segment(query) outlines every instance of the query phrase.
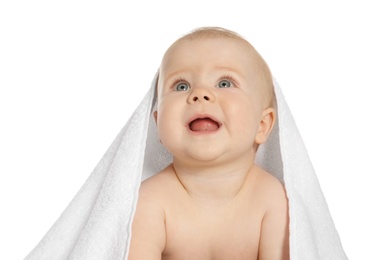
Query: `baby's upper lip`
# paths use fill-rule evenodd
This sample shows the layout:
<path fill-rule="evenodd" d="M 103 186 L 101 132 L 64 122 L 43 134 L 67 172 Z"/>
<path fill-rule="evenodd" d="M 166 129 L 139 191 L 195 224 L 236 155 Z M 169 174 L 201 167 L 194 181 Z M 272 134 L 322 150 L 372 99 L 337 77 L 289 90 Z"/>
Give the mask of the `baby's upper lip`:
<path fill-rule="evenodd" d="M 217 124 L 218 128 L 220 128 L 222 124 L 218 119 L 211 115 L 207 114 L 197 114 L 193 116 L 192 116 L 187 122 L 185 126 L 190 129 L 190 126 L 192 122 L 198 119 L 209 119 L 213 121 Z"/>

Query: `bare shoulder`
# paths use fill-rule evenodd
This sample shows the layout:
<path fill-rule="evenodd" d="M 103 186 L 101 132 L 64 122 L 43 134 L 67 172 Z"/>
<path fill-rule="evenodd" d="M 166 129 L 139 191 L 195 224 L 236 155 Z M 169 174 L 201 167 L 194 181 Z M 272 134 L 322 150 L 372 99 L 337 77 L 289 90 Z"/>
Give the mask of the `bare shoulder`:
<path fill-rule="evenodd" d="M 267 207 L 266 210 L 278 206 L 286 207 L 288 202 L 284 185 L 275 177 L 268 172 L 258 167 L 257 171 L 258 173 L 258 183 L 257 188 L 265 195 L 264 198 L 265 198 L 267 203 Z"/>
<path fill-rule="evenodd" d="M 139 195 L 144 198 L 149 198 L 155 200 L 161 199 L 162 195 L 166 195 L 166 192 L 169 191 L 169 186 L 175 185 L 174 184 L 175 178 L 173 173 L 170 167 L 165 168 L 165 169 L 151 177 L 142 182 L 140 188 L 140 193 Z"/>
<path fill-rule="evenodd" d="M 265 211 L 262 222 L 260 243 L 259 246 L 259 259 L 277 259 L 279 260 L 284 259 L 289 259 L 289 223 L 288 200 L 284 186 L 279 180 L 267 172 L 261 169 L 259 172 L 259 183 L 258 187 L 263 194 Z"/>
<path fill-rule="evenodd" d="M 164 204 L 166 200 L 166 193 L 171 182 L 170 174 L 167 174 L 166 169 L 164 171 L 146 180 L 141 185 L 136 210 L 133 221 L 132 228 L 132 233 L 128 259 L 131 260 L 139 259 L 160 260 L 166 243 L 166 236 L 165 219 Z"/>

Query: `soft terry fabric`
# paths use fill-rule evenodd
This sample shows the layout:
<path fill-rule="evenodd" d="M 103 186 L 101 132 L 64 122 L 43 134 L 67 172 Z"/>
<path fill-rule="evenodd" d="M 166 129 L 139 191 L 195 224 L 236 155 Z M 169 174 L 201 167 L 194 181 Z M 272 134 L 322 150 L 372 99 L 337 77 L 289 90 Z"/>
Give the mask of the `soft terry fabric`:
<path fill-rule="evenodd" d="M 88 179 L 69 205 L 41 241 L 25 259 L 30 260 L 62 260 L 66 259 L 93 260 L 126 260 L 128 254 L 131 231 L 131 226 L 135 211 L 139 189 L 141 181 L 158 172 L 171 162 L 171 156 L 160 143 L 156 133 L 156 129 L 152 114 L 152 109 L 155 103 L 155 78 L 149 91 L 109 148 Z M 319 184 L 302 140 L 278 84 L 274 80 L 278 111 L 278 120 L 270 138 L 265 144 L 261 146 L 257 154 L 257 163 L 278 178 L 285 185 L 289 201 L 290 229 L 290 251 L 291 259 L 313 260 L 318 259 L 347 259 L 335 228 Z"/>

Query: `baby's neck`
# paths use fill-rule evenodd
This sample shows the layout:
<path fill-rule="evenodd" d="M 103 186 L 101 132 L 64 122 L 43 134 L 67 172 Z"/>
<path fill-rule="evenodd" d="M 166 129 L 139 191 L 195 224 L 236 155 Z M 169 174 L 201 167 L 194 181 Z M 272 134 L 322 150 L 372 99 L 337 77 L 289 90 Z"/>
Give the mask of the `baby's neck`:
<path fill-rule="evenodd" d="M 250 171 L 253 166 L 253 162 L 251 162 L 237 166 L 227 167 L 227 165 L 210 167 L 194 167 L 196 168 L 185 167 L 181 164 L 174 162 L 173 167 L 174 172 L 180 183 L 188 194 L 194 199 L 203 204 L 210 206 L 221 206 L 227 204 L 238 196 L 241 192 L 246 182 L 247 177 Z"/>

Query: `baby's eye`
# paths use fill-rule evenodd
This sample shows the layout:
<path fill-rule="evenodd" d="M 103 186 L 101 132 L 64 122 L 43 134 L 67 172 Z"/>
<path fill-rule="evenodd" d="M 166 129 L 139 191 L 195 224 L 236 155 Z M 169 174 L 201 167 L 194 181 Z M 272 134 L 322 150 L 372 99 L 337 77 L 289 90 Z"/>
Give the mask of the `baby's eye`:
<path fill-rule="evenodd" d="M 175 90 L 178 91 L 187 91 L 190 87 L 187 83 L 181 82 L 183 83 L 180 83 L 175 86 Z"/>
<path fill-rule="evenodd" d="M 220 81 L 219 80 L 218 87 L 221 88 L 228 88 L 232 86 L 232 85 L 231 81 L 225 79 Z"/>

